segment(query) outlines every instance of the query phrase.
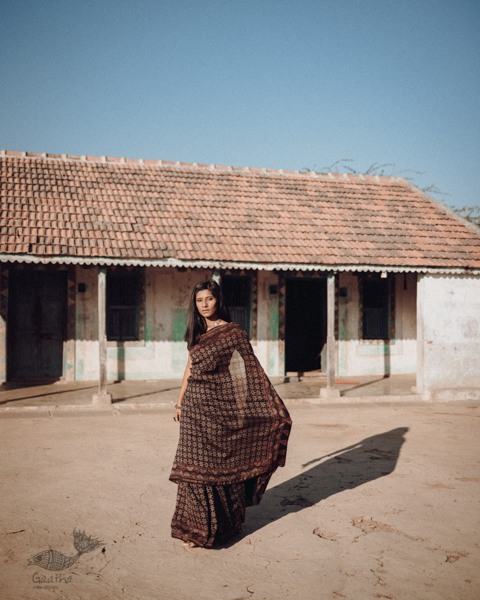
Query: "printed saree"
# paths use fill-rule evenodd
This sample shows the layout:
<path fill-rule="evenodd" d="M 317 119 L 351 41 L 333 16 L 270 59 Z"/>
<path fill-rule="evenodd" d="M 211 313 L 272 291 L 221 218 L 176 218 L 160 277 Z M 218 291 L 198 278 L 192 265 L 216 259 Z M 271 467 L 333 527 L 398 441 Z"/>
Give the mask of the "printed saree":
<path fill-rule="evenodd" d="M 183 400 L 179 442 L 169 480 L 178 484 L 177 503 L 172 522 L 172 536 L 207 547 L 224 542 L 240 531 L 245 514 L 245 507 L 259 503 L 270 479 L 276 468 L 285 464 L 287 445 L 291 424 L 289 413 L 254 355 L 247 333 L 236 323 L 230 323 L 211 329 L 202 335 L 198 343 L 190 349 L 191 372 Z"/>

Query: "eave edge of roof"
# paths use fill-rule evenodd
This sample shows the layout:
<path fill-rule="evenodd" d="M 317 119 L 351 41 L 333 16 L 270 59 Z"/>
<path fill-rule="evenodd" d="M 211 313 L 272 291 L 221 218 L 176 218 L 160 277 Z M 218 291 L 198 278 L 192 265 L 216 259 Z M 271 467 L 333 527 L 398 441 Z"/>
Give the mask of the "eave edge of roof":
<path fill-rule="evenodd" d="M 130 266 L 184 268 L 261 270 L 268 271 L 346 272 L 374 272 L 407 273 L 420 273 L 466 275 L 480 275 L 480 269 L 464 267 L 443 267 L 386 265 L 351 265 L 347 264 L 341 265 L 290 263 L 275 263 L 228 261 L 219 261 L 203 259 L 195 260 L 185 260 L 172 258 L 162 259 L 134 259 L 99 257 L 47 256 L 43 257 L 17 254 L 0 254 L 0 263 L 15 263 L 44 265 L 48 264 L 90 266 Z"/>

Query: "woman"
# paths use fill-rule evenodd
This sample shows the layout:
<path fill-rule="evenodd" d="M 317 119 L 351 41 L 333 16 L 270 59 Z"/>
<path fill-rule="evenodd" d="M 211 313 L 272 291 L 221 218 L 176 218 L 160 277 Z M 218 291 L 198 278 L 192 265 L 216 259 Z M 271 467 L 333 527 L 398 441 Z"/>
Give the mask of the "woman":
<path fill-rule="evenodd" d="M 219 285 L 213 279 L 197 284 L 192 291 L 185 337 L 188 344 L 189 355 L 174 419 L 180 422 L 180 438 L 170 477 L 178 485 L 176 509 L 172 521 L 172 536 L 183 540 L 187 547 L 201 546 L 207 548 L 223 543 L 240 532 L 245 515 L 245 507 L 259 503 L 271 476 L 277 467 L 284 465 L 291 422 L 287 409 L 271 384 L 255 356 L 246 332 L 236 323 L 230 321 Z"/>

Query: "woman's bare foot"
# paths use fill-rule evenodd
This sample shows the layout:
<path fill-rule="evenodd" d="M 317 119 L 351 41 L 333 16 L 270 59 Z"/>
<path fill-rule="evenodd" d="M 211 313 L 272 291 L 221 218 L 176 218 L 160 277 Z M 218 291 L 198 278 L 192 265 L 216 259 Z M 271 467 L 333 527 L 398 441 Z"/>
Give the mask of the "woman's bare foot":
<path fill-rule="evenodd" d="M 183 544 L 185 548 L 195 548 L 200 547 L 199 545 L 192 541 L 187 541 Z"/>

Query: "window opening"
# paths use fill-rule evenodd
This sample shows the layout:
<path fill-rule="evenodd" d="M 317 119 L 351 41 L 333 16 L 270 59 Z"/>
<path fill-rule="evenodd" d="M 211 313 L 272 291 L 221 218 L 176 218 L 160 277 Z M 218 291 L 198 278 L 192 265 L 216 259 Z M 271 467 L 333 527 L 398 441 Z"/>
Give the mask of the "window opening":
<path fill-rule="evenodd" d="M 229 309 L 232 321 L 236 322 L 250 334 L 251 302 L 251 280 L 249 276 L 233 276 L 227 275 L 222 277 L 221 284 L 225 301 Z"/>
<path fill-rule="evenodd" d="M 391 291 L 392 287 L 389 279 L 365 278 L 362 282 L 362 339 L 367 340 L 390 339 L 390 313 L 392 308 Z"/>
<path fill-rule="evenodd" d="M 139 321 L 141 289 L 140 271 L 136 270 L 130 271 L 119 271 L 109 271 L 107 274 L 107 339 L 114 341 L 133 341 L 139 339 Z"/>

